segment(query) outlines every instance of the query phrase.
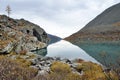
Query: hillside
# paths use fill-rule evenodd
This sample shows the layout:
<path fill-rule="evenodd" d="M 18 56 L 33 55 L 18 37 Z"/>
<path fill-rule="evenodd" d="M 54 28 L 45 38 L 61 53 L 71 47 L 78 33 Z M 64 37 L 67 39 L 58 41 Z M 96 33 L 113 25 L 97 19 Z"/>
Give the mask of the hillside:
<path fill-rule="evenodd" d="M 54 35 L 48 34 L 48 38 L 50 39 L 49 41 L 49 45 L 50 44 L 57 42 L 61 40 L 61 38 Z"/>
<path fill-rule="evenodd" d="M 11 51 L 15 51 L 16 53 L 25 52 L 30 52 L 32 50 L 36 50 L 36 48 L 40 49 L 41 48 L 47 47 L 48 39 L 47 33 L 41 28 L 39 26 L 28 21 L 23 19 L 18 20 L 10 18 L 5 15 L 0 15 L 0 53 L 2 54 L 6 53 L 10 53 Z"/>
<path fill-rule="evenodd" d="M 107 9 L 99 15 L 94 19 L 87 24 L 86 26 L 76 33 L 72 35 L 71 36 L 66 38 L 66 40 L 67 40 L 74 43 L 78 42 L 91 41 L 99 42 L 108 41 L 119 41 L 120 39 L 120 14 L 119 16 L 120 12 L 120 8 L 119 10 L 120 6 L 120 2 L 119 4 L 117 4 Z"/>

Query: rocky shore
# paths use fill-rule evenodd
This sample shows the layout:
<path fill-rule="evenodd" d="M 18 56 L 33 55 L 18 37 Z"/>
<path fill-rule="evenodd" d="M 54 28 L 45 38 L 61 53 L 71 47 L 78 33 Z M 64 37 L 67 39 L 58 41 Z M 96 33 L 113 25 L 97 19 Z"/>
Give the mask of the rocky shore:
<path fill-rule="evenodd" d="M 26 66 L 24 67 L 28 69 L 30 68 L 35 71 L 34 75 L 35 79 L 30 79 L 33 80 L 42 80 L 42 79 L 44 76 L 44 79 L 43 80 L 51 80 L 50 77 L 51 78 L 55 78 L 53 79 L 52 80 L 59 80 L 58 76 L 59 77 L 64 78 L 68 77 L 72 79 L 69 80 L 75 80 L 75 78 L 79 78 L 77 80 L 85 79 L 88 80 L 95 80 L 93 79 L 98 80 L 98 79 L 102 80 L 106 80 L 107 79 L 105 75 L 108 75 L 110 73 L 113 78 L 115 77 L 115 74 L 111 73 L 113 72 L 107 68 L 106 69 L 102 66 L 99 64 L 87 61 L 86 61 L 79 59 L 71 60 L 67 59 L 63 59 L 59 57 L 44 57 L 40 55 L 32 53 L 33 52 L 27 52 L 26 54 L 22 55 L 17 54 L 13 53 L 12 53 L 5 55 L 4 56 L 8 57 L 5 59 L 9 59 L 14 61 L 18 63 L 20 64 L 18 65 L 23 65 L 23 67 Z M 107 72 L 107 73 L 105 72 L 106 70 Z M 49 77 L 49 79 L 47 79 L 48 77 Z M 9 64 L 8 65 L 9 67 Z M 97 75 L 98 74 L 100 75 Z M 117 80 L 117 77 L 116 78 Z"/>
<path fill-rule="evenodd" d="M 61 62 L 61 63 L 69 65 L 73 73 L 75 73 L 79 75 L 82 75 L 83 71 L 82 73 L 82 69 L 81 71 L 77 71 L 77 69 L 76 69 L 78 65 L 81 65 L 78 63 L 79 61 L 84 62 L 83 60 L 79 59 L 77 60 L 76 58 L 76 60 L 62 59 L 59 57 L 53 57 L 55 58 L 51 57 L 44 57 L 40 55 L 35 54 L 31 52 L 29 52 L 24 55 L 9 54 L 8 53 L 7 57 L 13 60 L 17 60 L 22 59 L 30 62 L 29 68 L 30 67 L 34 68 L 38 70 L 38 74 L 36 75 L 45 75 L 50 73 L 51 71 L 51 69 L 50 69 L 53 63 L 56 62 Z"/>

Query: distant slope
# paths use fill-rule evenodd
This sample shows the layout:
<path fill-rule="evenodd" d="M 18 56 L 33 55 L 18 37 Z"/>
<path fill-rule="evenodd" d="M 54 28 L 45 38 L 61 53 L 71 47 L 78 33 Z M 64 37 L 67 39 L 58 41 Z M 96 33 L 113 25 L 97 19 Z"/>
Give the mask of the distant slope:
<path fill-rule="evenodd" d="M 117 4 L 107 9 L 102 13 L 99 15 L 94 19 L 90 22 L 83 28 L 81 30 L 74 34 L 69 37 L 66 38 L 66 40 L 67 40 L 74 43 L 78 42 L 91 41 L 101 41 L 99 42 L 104 41 L 119 41 L 120 39 L 120 3 L 118 4 Z"/>
<path fill-rule="evenodd" d="M 48 34 L 48 38 L 50 39 L 49 44 L 51 44 L 57 42 L 61 40 L 61 38 L 54 35 Z"/>

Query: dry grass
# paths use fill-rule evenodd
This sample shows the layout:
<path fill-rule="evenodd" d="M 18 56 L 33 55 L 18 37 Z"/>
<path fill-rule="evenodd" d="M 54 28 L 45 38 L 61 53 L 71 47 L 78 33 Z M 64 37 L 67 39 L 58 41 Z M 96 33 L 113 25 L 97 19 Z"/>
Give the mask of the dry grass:
<path fill-rule="evenodd" d="M 24 67 L 20 65 L 23 64 L 12 60 L 11 60 L 8 58 L 4 56 L 0 56 L 0 80 L 31 80 L 31 78 L 35 77 L 36 73 L 37 75 L 37 70 L 29 67 Z"/>
<path fill-rule="evenodd" d="M 81 75 L 76 74 L 78 73 L 73 73 L 70 66 L 68 64 L 57 61 L 53 62 L 50 68 L 51 68 L 51 70 L 50 74 L 46 75 L 42 75 L 36 76 L 38 70 L 29 67 L 31 64 L 25 60 L 20 58 L 15 59 L 17 60 L 12 60 L 9 58 L 5 56 L 2 56 L 1 54 L 0 59 L 0 80 L 108 80 L 103 72 L 102 67 L 100 65 L 90 62 L 83 62 L 85 61 L 78 63 L 81 64 L 77 66 L 76 69 L 78 71 L 83 71 L 83 74 Z M 114 73 L 110 73 L 110 74 L 112 78 L 112 80 L 117 80 L 119 79 L 112 74 Z"/>
<path fill-rule="evenodd" d="M 101 66 L 97 64 L 89 62 L 85 62 L 83 63 L 82 64 L 82 65 L 78 67 L 78 69 L 82 67 L 84 73 L 83 74 L 82 78 L 88 80 L 100 80 L 98 79 L 102 80 L 106 80 L 106 78 L 104 74 Z"/>

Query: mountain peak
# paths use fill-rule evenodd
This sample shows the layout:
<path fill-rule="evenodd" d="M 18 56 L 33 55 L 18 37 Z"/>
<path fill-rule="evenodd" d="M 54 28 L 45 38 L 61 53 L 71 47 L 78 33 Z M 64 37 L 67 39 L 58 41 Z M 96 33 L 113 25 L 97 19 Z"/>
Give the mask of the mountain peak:
<path fill-rule="evenodd" d="M 86 26 L 76 33 L 65 39 L 70 41 L 72 42 L 85 41 L 99 41 L 97 42 L 102 41 L 119 41 L 120 39 L 120 35 L 119 37 L 120 33 L 120 8 L 119 10 L 120 6 L 120 3 L 119 3 L 115 5 L 110 7 L 110 8 L 107 9 L 99 15 L 94 19 L 87 24 Z"/>

